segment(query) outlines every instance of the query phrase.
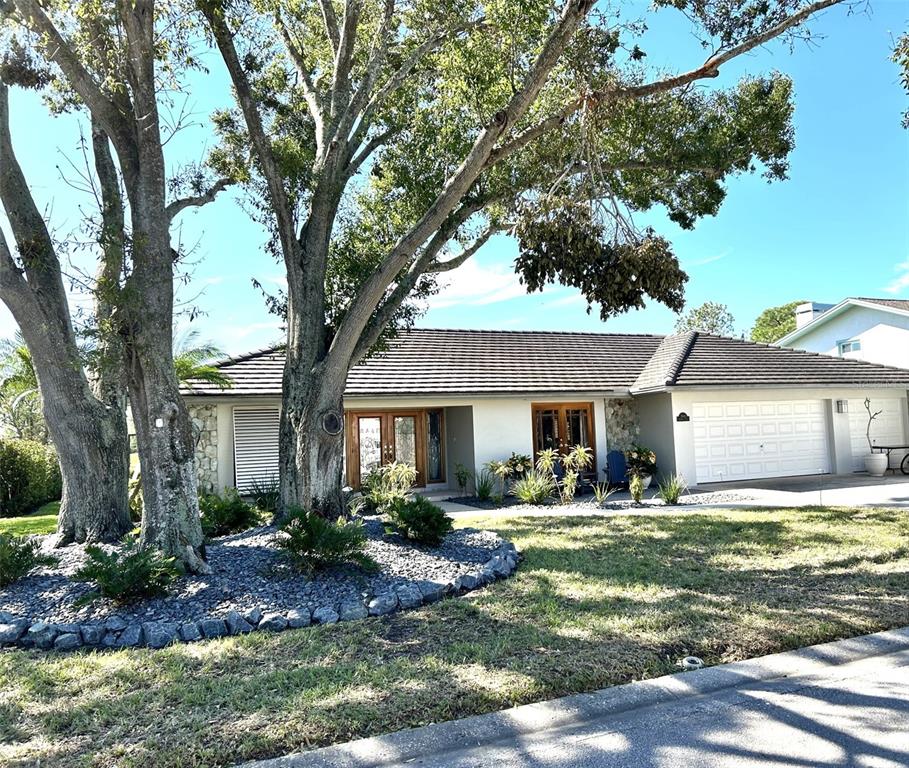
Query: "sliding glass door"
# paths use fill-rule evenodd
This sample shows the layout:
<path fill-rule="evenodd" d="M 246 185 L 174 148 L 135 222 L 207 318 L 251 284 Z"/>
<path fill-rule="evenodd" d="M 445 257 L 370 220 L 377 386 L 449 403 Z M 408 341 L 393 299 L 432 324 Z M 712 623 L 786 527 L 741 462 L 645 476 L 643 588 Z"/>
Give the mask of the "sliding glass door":
<path fill-rule="evenodd" d="M 563 455 L 578 445 L 586 447 L 593 451 L 595 463 L 595 441 L 593 423 L 593 403 L 533 403 L 532 407 L 534 454 L 546 449 L 554 449 Z"/>

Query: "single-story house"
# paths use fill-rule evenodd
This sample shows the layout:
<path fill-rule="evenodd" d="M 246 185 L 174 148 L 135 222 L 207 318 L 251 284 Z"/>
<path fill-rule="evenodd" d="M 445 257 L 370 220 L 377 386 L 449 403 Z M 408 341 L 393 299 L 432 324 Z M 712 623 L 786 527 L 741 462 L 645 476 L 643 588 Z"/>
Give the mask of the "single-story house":
<path fill-rule="evenodd" d="M 599 477 L 609 450 L 639 443 L 655 450 L 660 474 L 679 473 L 691 484 L 822 473 L 843 474 L 861 470 L 867 451 L 865 397 L 883 414 L 873 424 L 872 436 L 880 445 L 907 443 L 909 370 L 695 332 L 669 336 L 595 333 L 413 329 L 393 341 L 388 350 L 355 367 L 349 375 L 344 399 L 347 484 L 353 487 L 376 465 L 396 459 L 415 464 L 421 485 L 431 489 L 456 488 L 455 469 L 459 463 L 475 471 L 491 460 L 578 444 L 592 448 Z M 233 382 L 231 390 L 194 382 L 183 391 L 199 434 L 198 448 L 200 479 L 206 488 L 240 487 L 276 476 L 283 354 L 279 346 L 225 360 L 217 365 Z"/>
<path fill-rule="evenodd" d="M 909 368 L 909 300 L 889 298 L 847 298 L 835 305 L 807 302 L 795 308 L 796 329 L 779 340 L 778 344 L 785 347 L 900 367 Z"/>

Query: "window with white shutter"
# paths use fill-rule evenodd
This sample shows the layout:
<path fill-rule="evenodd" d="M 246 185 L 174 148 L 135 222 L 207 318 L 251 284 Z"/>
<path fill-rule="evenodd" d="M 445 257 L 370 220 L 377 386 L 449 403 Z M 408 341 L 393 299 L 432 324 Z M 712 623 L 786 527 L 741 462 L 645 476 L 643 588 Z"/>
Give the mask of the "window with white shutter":
<path fill-rule="evenodd" d="M 259 483 L 277 481 L 279 465 L 279 430 L 280 412 L 278 407 L 261 406 L 253 407 L 234 407 L 233 413 L 235 473 L 235 486 L 242 492 L 248 490 L 253 483 Z"/>

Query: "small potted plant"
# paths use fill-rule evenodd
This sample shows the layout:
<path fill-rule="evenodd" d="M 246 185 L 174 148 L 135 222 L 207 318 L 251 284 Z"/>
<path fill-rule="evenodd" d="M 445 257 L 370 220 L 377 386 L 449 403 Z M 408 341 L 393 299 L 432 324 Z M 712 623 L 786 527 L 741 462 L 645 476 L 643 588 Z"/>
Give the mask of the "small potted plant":
<path fill-rule="evenodd" d="M 655 453 L 651 450 L 645 447 L 638 445 L 633 445 L 625 454 L 628 478 L 637 477 L 641 478 L 643 489 L 649 488 L 653 476 L 657 470 Z"/>
<path fill-rule="evenodd" d="M 882 410 L 872 411 L 870 398 L 864 399 L 864 406 L 868 415 L 868 420 L 866 428 L 866 437 L 869 447 L 869 454 L 865 456 L 864 461 L 865 468 L 869 475 L 876 477 L 882 477 L 888 468 L 889 458 L 884 452 L 874 452 L 874 445 L 871 435 L 871 430 L 874 420 L 883 412 Z"/>

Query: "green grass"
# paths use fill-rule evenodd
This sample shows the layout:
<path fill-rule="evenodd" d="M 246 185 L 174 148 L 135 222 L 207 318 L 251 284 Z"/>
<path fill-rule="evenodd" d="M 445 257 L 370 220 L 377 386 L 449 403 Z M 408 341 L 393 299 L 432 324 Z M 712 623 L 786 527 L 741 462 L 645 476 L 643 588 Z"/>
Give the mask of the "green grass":
<path fill-rule="evenodd" d="M 0 518 L 0 533 L 9 533 L 19 536 L 23 535 L 52 533 L 56 530 L 57 520 L 60 504 L 59 500 L 47 503 L 28 515 L 9 518 Z"/>
<path fill-rule="evenodd" d="M 0 763 L 5 765 L 106 766 L 219 766 L 496 709 L 673 672 L 678 659 L 691 652 L 714 664 L 909 624 L 909 516 L 905 511 L 809 509 L 598 518 L 476 518 L 458 523 L 494 528 L 515 541 L 527 557 L 513 578 L 467 596 L 390 617 L 270 635 L 264 633 L 172 647 L 162 651 L 137 650 L 56 655 L 18 650 L 0 653 Z"/>

